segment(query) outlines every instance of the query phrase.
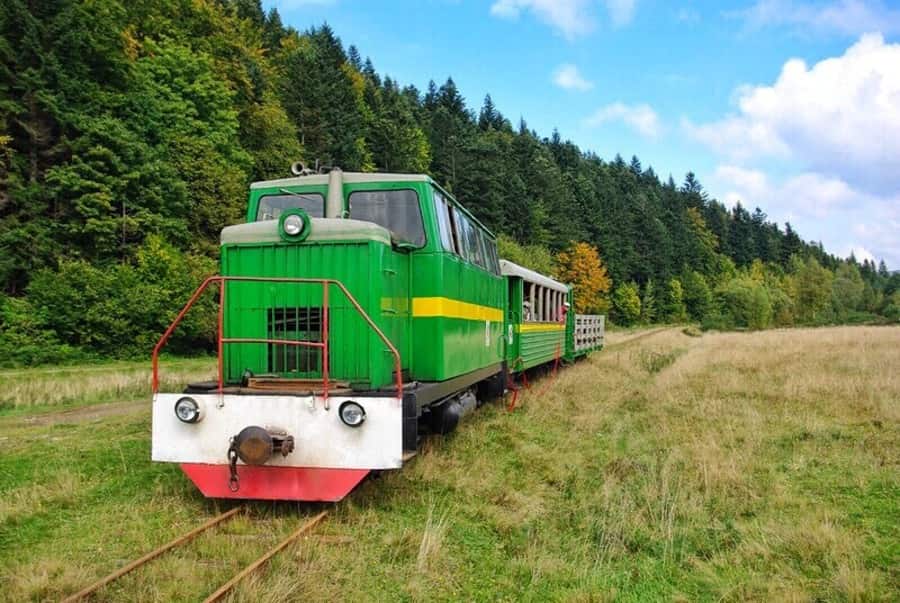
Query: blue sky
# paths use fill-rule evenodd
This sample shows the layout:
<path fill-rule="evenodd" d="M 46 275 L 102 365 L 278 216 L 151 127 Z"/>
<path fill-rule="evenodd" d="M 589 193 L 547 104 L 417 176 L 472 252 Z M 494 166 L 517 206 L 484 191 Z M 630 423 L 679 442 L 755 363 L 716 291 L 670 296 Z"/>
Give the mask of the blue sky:
<path fill-rule="evenodd" d="M 665 2 L 656 0 L 434 0 L 377 2 L 357 0 L 264 0 L 265 7 L 277 6 L 284 22 L 301 30 L 327 21 L 346 44 L 355 44 L 363 56 L 370 56 L 379 72 L 424 89 L 431 78 L 440 84 L 451 75 L 472 108 L 479 108 L 486 93 L 514 124 L 520 116 L 543 136 L 557 128 L 563 137 L 610 160 L 618 152 L 627 160 L 634 154 L 665 178 L 671 173 L 678 183 L 692 169 L 710 193 L 728 205 L 740 200 L 751 208 L 759 206 L 781 225 L 788 220 L 809 240 L 822 240 L 829 251 L 885 260 L 892 269 L 900 267 L 900 5 L 874 0 L 747 0 L 735 2 Z"/>

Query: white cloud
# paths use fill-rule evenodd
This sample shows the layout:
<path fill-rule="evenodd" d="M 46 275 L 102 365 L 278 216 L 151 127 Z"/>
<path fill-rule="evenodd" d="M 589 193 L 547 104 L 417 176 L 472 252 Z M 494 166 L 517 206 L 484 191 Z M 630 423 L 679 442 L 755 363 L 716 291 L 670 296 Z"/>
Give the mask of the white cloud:
<path fill-rule="evenodd" d="M 839 178 L 812 172 L 805 172 L 776 181 L 760 170 L 727 164 L 718 166 L 712 177 L 710 189 L 722 202 L 731 207 L 740 202 L 751 211 L 756 207 L 764 208 L 770 219 L 780 223 L 789 222 L 807 240 L 823 240 L 827 250 L 846 256 L 853 250 L 859 261 L 865 257 L 883 259 L 892 267 L 900 267 L 900 241 L 897 236 L 900 231 L 900 195 L 879 196 L 858 191 Z"/>
<path fill-rule="evenodd" d="M 860 262 L 867 260 L 871 262 L 877 262 L 875 257 L 867 248 L 860 246 L 852 246 L 845 248 L 845 251 L 841 255 L 848 258 L 851 254 Z"/>
<path fill-rule="evenodd" d="M 619 101 L 600 108 L 585 120 L 586 125 L 596 127 L 611 121 L 622 121 L 630 126 L 642 135 L 649 138 L 655 138 L 662 132 L 659 118 L 655 111 L 647 104 L 627 105 Z"/>
<path fill-rule="evenodd" d="M 585 79 L 578 71 L 577 66 L 570 64 L 564 64 L 559 66 L 553 75 L 553 82 L 558 86 L 564 89 L 569 90 L 586 91 L 593 88 L 593 83 Z"/>
<path fill-rule="evenodd" d="M 726 13 L 730 16 L 743 19 L 748 27 L 756 29 L 766 27 L 791 27 L 804 32 L 814 31 L 826 33 L 835 33 L 853 36 L 868 32 L 877 31 L 888 34 L 900 32 L 900 10 L 889 8 L 883 1 L 841 0 L 822 3 L 814 3 L 790 0 L 758 0 L 755 4 L 744 10 Z"/>
<path fill-rule="evenodd" d="M 900 188 L 900 44 L 886 44 L 880 34 L 864 35 L 841 56 L 820 61 L 810 68 L 801 60 L 793 59 L 786 62 L 776 82 L 772 85 L 746 86 L 736 90 L 738 113 L 714 122 L 697 125 L 686 119 L 681 122 L 688 134 L 735 162 L 757 157 L 790 158 L 810 171 L 835 175 L 852 187 L 878 194 L 887 194 Z"/>
<path fill-rule="evenodd" d="M 490 11 L 492 15 L 503 18 L 512 19 L 518 18 L 523 11 L 531 11 L 541 21 L 551 26 L 569 40 L 591 32 L 595 25 L 588 9 L 589 3 L 585 0 L 496 0 L 491 7 Z"/>
<path fill-rule="evenodd" d="M 592 8 L 593 0 L 495 0 L 490 9 L 490 13 L 494 16 L 509 19 L 517 19 L 523 12 L 530 11 L 541 21 L 549 25 L 569 40 L 588 34 L 594 30 L 595 24 Z M 604 0 L 605 5 L 610 21 L 614 27 L 622 27 L 629 24 L 633 19 L 636 11 L 637 0 Z"/>
<path fill-rule="evenodd" d="M 812 218 L 827 218 L 836 211 L 860 206 L 866 203 L 877 200 L 856 191 L 840 179 L 811 172 L 806 172 L 788 178 L 780 183 L 773 183 L 763 171 L 731 165 L 719 165 L 714 174 L 715 182 L 725 186 L 724 200 L 730 205 L 739 200 L 745 205 L 754 204 L 796 215 L 798 214 Z"/>
<path fill-rule="evenodd" d="M 629 24 L 633 20 L 636 9 L 636 0 L 605 0 L 605 2 L 610 19 L 614 27 L 622 27 Z"/>

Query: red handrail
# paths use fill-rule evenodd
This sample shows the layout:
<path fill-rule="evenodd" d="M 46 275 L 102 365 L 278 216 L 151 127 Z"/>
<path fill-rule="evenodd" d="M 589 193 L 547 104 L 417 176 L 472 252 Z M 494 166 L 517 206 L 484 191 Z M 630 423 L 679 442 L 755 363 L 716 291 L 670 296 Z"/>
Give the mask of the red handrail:
<path fill-rule="evenodd" d="M 217 333 L 218 369 L 217 378 L 218 392 L 222 393 L 224 386 L 223 350 L 225 344 L 240 343 L 265 343 L 283 345 L 293 345 L 316 348 L 322 351 L 323 397 L 327 403 L 329 391 L 330 368 L 329 361 L 329 289 L 331 285 L 338 287 L 369 326 L 387 346 L 394 358 L 394 364 L 398 399 L 402 399 L 403 390 L 401 360 L 398 350 L 369 316 L 345 286 L 339 281 L 332 279 L 293 278 L 271 277 L 245 277 L 216 275 L 206 278 L 189 299 L 154 347 L 152 354 L 152 393 L 159 393 L 159 354 L 178 325 L 200 296 L 213 283 L 219 283 L 220 295 L 217 322 Z M 237 281 L 320 284 L 322 288 L 322 342 L 263 338 L 223 338 L 225 298 L 225 284 L 229 281 Z"/>

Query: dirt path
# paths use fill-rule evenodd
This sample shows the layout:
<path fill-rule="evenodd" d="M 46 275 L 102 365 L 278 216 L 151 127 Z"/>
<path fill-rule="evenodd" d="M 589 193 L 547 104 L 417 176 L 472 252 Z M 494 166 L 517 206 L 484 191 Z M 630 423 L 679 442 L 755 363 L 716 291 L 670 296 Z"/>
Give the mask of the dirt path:
<path fill-rule="evenodd" d="M 0 419 L 0 426 L 28 427 L 33 426 L 50 426 L 58 424 L 67 424 L 87 422 L 104 418 L 138 413 L 143 410 L 149 409 L 149 403 L 147 399 L 134 400 L 92 405 L 59 411 L 48 412 L 26 416 L 9 417 Z"/>

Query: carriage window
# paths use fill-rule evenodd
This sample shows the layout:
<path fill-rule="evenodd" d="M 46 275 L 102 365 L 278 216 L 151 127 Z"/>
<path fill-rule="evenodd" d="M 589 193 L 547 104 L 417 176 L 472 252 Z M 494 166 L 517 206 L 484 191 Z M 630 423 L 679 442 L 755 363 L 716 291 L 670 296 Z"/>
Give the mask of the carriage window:
<path fill-rule="evenodd" d="M 447 202 L 441 193 L 436 190 L 434 192 L 435 207 L 442 245 L 444 250 L 453 252 L 457 252 L 454 242 L 453 229 L 450 214 L 450 208 Z"/>
<path fill-rule="evenodd" d="M 373 222 L 389 230 L 398 240 L 420 247 L 424 245 L 426 240 L 420 206 L 417 193 L 412 190 L 389 190 L 385 191 L 358 191 L 351 193 L 349 198 L 351 219 Z"/>
<path fill-rule="evenodd" d="M 317 193 L 298 193 L 296 194 L 270 195 L 263 196 L 259 201 L 256 221 L 262 221 L 278 219 L 283 211 L 290 209 L 303 209 L 312 217 L 320 218 L 324 216 L 324 195 Z"/>

